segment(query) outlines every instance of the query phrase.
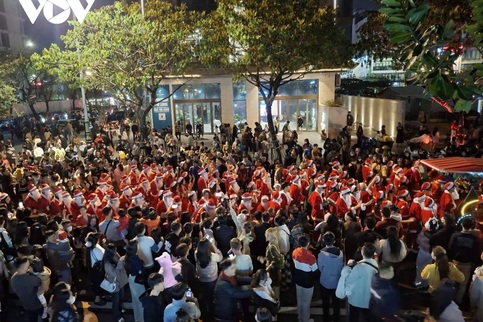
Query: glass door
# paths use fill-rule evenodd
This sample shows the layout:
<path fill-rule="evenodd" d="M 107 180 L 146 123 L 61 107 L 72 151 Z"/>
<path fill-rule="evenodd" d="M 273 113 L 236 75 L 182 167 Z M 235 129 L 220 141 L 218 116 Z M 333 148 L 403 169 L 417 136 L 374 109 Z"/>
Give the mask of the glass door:
<path fill-rule="evenodd" d="M 213 123 L 211 104 L 209 103 L 201 103 L 202 119 L 203 129 L 204 133 L 212 133 L 213 131 Z"/>

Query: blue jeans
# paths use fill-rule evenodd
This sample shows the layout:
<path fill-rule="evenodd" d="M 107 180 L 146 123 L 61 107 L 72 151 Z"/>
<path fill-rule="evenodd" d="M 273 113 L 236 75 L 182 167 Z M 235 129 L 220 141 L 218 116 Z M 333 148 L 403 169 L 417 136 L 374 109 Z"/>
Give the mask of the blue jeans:
<path fill-rule="evenodd" d="M 115 319 L 115 321 L 117 321 L 123 317 L 122 314 L 122 306 L 124 295 L 124 288 L 122 288 L 117 292 L 111 293 L 112 299 L 112 312 Z"/>
<path fill-rule="evenodd" d="M 70 268 L 66 268 L 68 269 L 61 270 L 58 274 L 59 281 L 64 282 L 70 285 L 72 285 L 72 273 Z"/>

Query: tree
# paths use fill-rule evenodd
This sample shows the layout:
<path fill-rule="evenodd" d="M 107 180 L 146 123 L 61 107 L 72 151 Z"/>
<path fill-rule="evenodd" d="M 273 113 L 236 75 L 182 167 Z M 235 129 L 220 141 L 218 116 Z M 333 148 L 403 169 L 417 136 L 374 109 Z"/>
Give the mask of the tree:
<path fill-rule="evenodd" d="M 192 45 L 189 40 L 194 31 L 194 26 L 192 22 L 196 21 L 196 14 L 188 12 L 185 6 L 175 7 L 168 3 L 155 0 L 147 0 L 145 4 L 145 16 L 143 17 L 138 3 L 128 4 L 124 2 L 116 2 L 112 5 L 105 6 L 96 11 L 89 13 L 83 23 L 75 21 L 70 22 L 73 28 L 61 37 L 66 48 L 62 50 L 56 44 L 44 51 L 39 59 L 40 63 L 55 69 L 57 74 L 89 89 L 105 88 L 125 102 L 134 105 L 142 134 L 147 137 L 146 117 L 153 107 L 163 99 L 156 98 L 156 90 L 167 77 L 176 75 L 181 76 L 193 60 Z"/>
<path fill-rule="evenodd" d="M 385 17 L 384 27 L 388 34 L 391 45 L 396 48 L 401 61 L 406 69 L 409 80 L 425 86 L 427 92 L 442 105 L 450 107 L 450 111 L 468 111 L 471 107 L 473 100 L 482 96 L 481 86 L 482 82 L 483 63 L 475 64 L 472 70 L 459 72 L 454 69 L 455 63 L 466 49 L 473 46 L 482 53 L 483 38 L 479 31 L 483 29 L 483 0 L 423 0 L 419 1 L 407 0 L 380 0 L 384 6 L 380 11 Z"/>
<path fill-rule="evenodd" d="M 280 148 L 274 127 L 271 108 L 281 86 L 301 78 L 309 72 L 323 68 L 348 66 L 352 57 L 352 53 L 341 29 L 335 25 L 336 12 L 330 9 L 319 7 L 317 0 L 220 0 L 216 11 L 211 13 L 200 28 L 201 39 L 197 47 L 201 62 L 209 66 L 225 68 L 233 72 L 235 79 L 244 79 L 257 87 L 265 103 L 269 129 L 273 145 L 281 159 Z"/>
<path fill-rule="evenodd" d="M 19 65 L 19 56 L 12 53 L 8 51 L 0 51 L 0 115 L 9 115 L 13 104 L 18 101 L 17 93 L 16 88 L 15 75 Z"/>

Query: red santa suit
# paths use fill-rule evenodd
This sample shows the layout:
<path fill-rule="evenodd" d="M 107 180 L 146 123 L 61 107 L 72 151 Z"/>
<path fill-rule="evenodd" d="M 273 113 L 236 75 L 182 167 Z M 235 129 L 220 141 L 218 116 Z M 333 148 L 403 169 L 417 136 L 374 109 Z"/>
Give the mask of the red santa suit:
<path fill-rule="evenodd" d="M 456 209 L 456 205 L 452 198 L 451 193 L 447 190 L 445 190 L 441 196 L 440 199 L 438 210 L 438 214 L 439 218 L 442 218 L 445 212 L 450 212 L 448 213 L 454 214 L 454 210 Z"/>
<path fill-rule="evenodd" d="M 363 180 L 364 182 L 368 182 L 368 181 L 372 175 L 372 168 L 370 166 L 370 162 L 368 165 L 367 163 L 363 165 L 362 170 L 362 174 Z"/>
<path fill-rule="evenodd" d="M 270 199 L 267 206 L 268 208 L 272 208 L 274 209 L 274 213 L 276 213 L 281 209 L 281 195 L 279 192 L 275 191 L 270 195 L 272 196 L 271 201 Z"/>
<path fill-rule="evenodd" d="M 437 208 L 435 204 L 433 199 L 429 198 L 426 198 L 424 202 L 424 207 L 422 207 L 421 212 L 421 219 L 424 231 L 426 228 L 424 226 L 427 221 L 431 218 L 436 217 L 437 213 Z"/>
<path fill-rule="evenodd" d="M 239 206 L 238 207 L 238 214 L 240 214 L 243 210 L 247 210 L 251 216 L 255 211 L 256 209 L 257 208 L 253 207 L 252 201 L 252 198 L 250 194 L 246 193 L 245 192 L 242 196 L 242 201 L 241 201 Z"/>
<path fill-rule="evenodd" d="M 208 182 L 207 178 L 203 177 L 205 176 L 205 169 L 201 168 L 198 172 L 200 175 L 200 176 L 197 181 L 197 186 L 199 194 L 200 192 L 201 194 L 203 190 L 208 188 Z"/>
<path fill-rule="evenodd" d="M 336 212 L 336 206 L 339 199 L 339 192 L 335 190 L 329 194 L 328 198 L 329 204 L 329 212 L 333 214 L 337 213 Z"/>
<path fill-rule="evenodd" d="M 168 197 L 172 196 L 171 195 L 171 193 L 169 190 L 165 190 L 162 195 L 163 197 L 163 199 L 158 202 L 155 209 L 157 215 L 163 218 L 166 216 L 166 213 L 171 204 L 168 204 Z"/>
<path fill-rule="evenodd" d="M 339 218 L 344 218 L 345 214 L 350 211 L 352 211 L 355 215 L 355 209 L 351 209 L 357 205 L 357 201 L 356 200 L 352 195 L 348 194 L 351 191 L 347 188 L 341 190 L 341 194 L 339 198 L 336 203 L 336 212 L 335 212 Z"/>
<path fill-rule="evenodd" d="M 258 179 L 255 181 L 257 189 L 258 190 L 260 191 L 260 195 L 270 195 L 270 190 L 266 182 L 262 179 Z"/>
<path fill-rule="evenodd" d="M 25 199 L 24 200 L 24 205 L 26 208 L 30 208 L 34 213 L 48 213 L 49 206 L 49 202 L 44 197 L 43 199 L 39 191 L 35 185 L 29 184 L 28 186 L 29 192 Z"/>
<path fill-rule="evenodd" d="M 291 185 L 290 188 L 289 192 L 292 199 L 293 199 L 291 204 L 293 205 L 300 206 L 301 201 L 302 203 L 303 197 L 302 192 L 300 184 L 295 183 L 298 182 L 298 179 L 295 179 Z"/>
<path fill-rule="evenodd" d="M 323 196 L 321 192 L 322 192 L 325 185 L 317 187 L 321 187 L 312 192 L 308 198 L 308 202 L 311 206 L 311 215 L 312 219 L 316 222 L 319 222 L 324 220 L 325 212 L 323 206 Z"/>

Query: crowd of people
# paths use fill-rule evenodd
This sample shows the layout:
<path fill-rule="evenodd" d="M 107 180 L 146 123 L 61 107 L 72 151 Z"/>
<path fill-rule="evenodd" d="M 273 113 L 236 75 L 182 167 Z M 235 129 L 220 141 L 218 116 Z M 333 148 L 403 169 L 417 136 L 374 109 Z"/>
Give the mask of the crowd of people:
<path fill-rule="evenodd" d="M 120 132 L 117 139 L 104 128 L 98 127 L 93 142 L 74 141 L 74 135 L 66 143 L 64 138 L 28 132 L 34 143 L 13 156 L 3 153 L 0 182 L 0 295 L 2 314 L 8 311 L 14 293 L 30 321 L 49 318 L 53 321 L 80 322 L 76 294 L 101 307 L 111 301 L 113 321 L 125 321 L 123 304 L 130 299 L 135 321 L 274 321 L 289 290 L 295 290 L 298 322 L 311 322 L 311 304 L 315 289 L 322 299 L 323 321 L 341 321 L 340 312 L 347 298 L 349 321 L 395 321 L 403 308 L 399 283 L 403 260 L 412 253 L 416 254 L 414 289 L 421 293 L 430 316 L 439 321 L 464 321 L 462 311 L 473 312 L 476 321 L 483 321 L 483 287 L 481 235 L 483 197 L 479 197 L 474 215 L 458 219 L 457 207 L 460 197 L 454 181 L 434 171 L 423 182 L 418 162 L 409 155 L 397 155 L 388 150 L 374 151 L 347 144 L 322 148 L 306 139 L 300 146 L 294 136 L 283 140 L 284 159 L 271 162 L 266 150 L 240 140 L 250 129 L 230 131 L 228 123 L 215 144 L 207 146 L 191 137 L 181 144 L 170 131 L 151 132 L 145 140 L 138 142 L 137 131 L 132 145 Z M 30 153 L 40 144 L 47 148 L 42 155 Z"/>

